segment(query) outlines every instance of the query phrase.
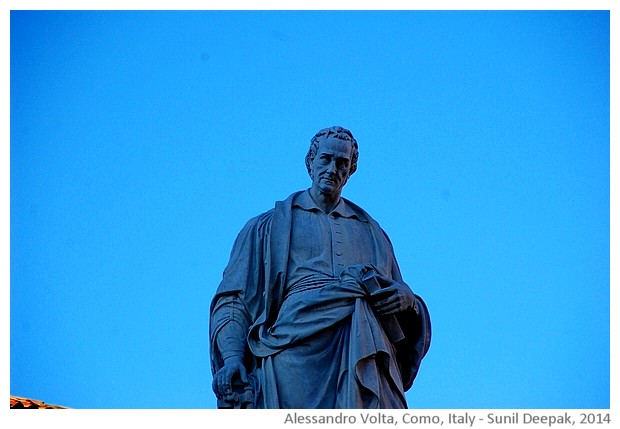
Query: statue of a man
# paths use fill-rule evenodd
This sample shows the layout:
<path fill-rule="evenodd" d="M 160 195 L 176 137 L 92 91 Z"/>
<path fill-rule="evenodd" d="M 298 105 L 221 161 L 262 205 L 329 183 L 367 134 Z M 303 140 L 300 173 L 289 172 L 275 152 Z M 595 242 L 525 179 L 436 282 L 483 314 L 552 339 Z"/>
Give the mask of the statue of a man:
<path fill-rule="evenodd" d="M 338 126 L 321 130 L 312 139 L 305 163 L 313 183 L 310 188 L 293 194 L 270 210 L 248 221 L 236 239 L 221 282 L 211 304 L 210 338 L 213 387 L 220 407 L 289 408 L 407 408 L 405 392 L 411 387 L 421 362 L 430 345 L 431 331 L 429 314 L 425 304 L 403 280 L 388 237 L 375 220 L 361 208 L 341 196 L 342 189 L 357 167 L 358 145 L 350 131 Z"/>

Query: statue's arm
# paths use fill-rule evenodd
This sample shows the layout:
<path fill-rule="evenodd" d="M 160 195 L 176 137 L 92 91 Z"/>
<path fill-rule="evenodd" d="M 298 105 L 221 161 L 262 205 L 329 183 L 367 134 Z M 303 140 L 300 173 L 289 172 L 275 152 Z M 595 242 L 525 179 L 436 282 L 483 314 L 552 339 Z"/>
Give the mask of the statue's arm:
<path fill-rule="evenodd" d="M 212 316 L 212 321 L 218 328 L 214 334 L 214 345 L 217 352 L 216 370 L 213 379 L 213 389 L 218 397 L 227 395 L 231 393 L 233 380 L 237 377 L 243 382 L 247 382 L 247 371 L 244 365 L 244 361 L 247 347 L 246 338 L 250 322 L 241 299 L 235 294 L 221 296 L 216 302 Z"/>
<path fill-rule="evenodd" d="M 224 361 L 231 357 L 235 357 L 244 358 L 246 347 L 246 336 L 250 323 L 243 305 L 239 297 L 235 294 L 222 296 L 216 304 L 215 309 L 212 316 L 214 321 L 220 326 L 219 330 L 215 333 L 215 340 L 220 356 Z"/>
<path fill-rule="evenodd" d="M 211 349 L 211 361 L 213 377 L 213 390 L 219 398 L 227 396 L 236 381 L 247 382 L 247 373 L 253 366 L 247 343 L 247 336 L 249 328 L 254 322 L 263 305 L 263 246 L 266 226 L 271 218 L 271 210 L 248 221 L 235 240 L 228 264 L 224 271 L 223 277 L 211 305 L 210 333 Z"/>

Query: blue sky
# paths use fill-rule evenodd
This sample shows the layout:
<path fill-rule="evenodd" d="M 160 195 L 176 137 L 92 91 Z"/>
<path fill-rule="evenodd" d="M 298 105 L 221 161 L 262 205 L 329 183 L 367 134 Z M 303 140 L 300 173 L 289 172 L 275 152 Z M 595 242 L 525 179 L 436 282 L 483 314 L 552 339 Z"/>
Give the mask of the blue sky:
<path fill-rule="evenodd" d="M 426 300 L 433 322 L 433 343 L 408 398 L 412 408 L 609 408 L 610 395 L 610 13 L 602 11 L 12 11 L 10 21 L 10 393 L 76 408 L 214 408 L 208 350 L 208 308 L 236 235 L 246 221 L 310 182 L 303 162 L 310 138 L 320 128 L 339 124 L 352 130 L 360 145 L 359 167 L 342 194 L 367 209 L 391 236 L 405 280 Z"/>

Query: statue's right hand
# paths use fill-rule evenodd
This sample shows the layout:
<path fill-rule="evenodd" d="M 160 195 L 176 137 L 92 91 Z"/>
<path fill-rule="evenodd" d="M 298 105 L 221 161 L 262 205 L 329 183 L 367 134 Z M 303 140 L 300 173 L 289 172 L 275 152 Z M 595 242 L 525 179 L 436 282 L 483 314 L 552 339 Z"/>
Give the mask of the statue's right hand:
<path fill-rule="evenodd" d="M 241 357 L 230 357 L 225 360 L 223 367 L 218 370 L 214 376 L 212 386 L 214 392 L 218 398 L 232 394 L 232 382 L 234 377 L 238 376 L 243 383 L 248 383 L 247 372 Z"/>

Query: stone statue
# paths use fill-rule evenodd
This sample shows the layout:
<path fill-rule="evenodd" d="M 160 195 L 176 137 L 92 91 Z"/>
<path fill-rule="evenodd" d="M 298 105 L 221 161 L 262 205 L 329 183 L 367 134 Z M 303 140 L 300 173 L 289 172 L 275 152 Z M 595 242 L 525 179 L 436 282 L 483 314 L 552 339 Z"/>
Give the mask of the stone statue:
<path fill-rule="evenodd" d="M 422 360 L 429 348 L 431 336 L 430 318 L 424 301 L 403 281 L 389 238 L 374 219 L 361 208 L 341 196 L 342 189 L 357 168 L 358 144 L 350 131 L 338 126 L 321 130 L 312 138 L 305 165 L 312 180 L 311 188 L 293 194 L 270 210 L 248 221 L 236 239 L 222 280 L 211 303 L 210 338 L 213 389 L 218 399 L 218 408 L 407 408 L 405 393 L 412 385 Z"/>

